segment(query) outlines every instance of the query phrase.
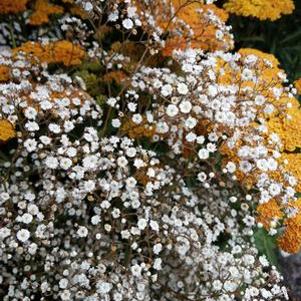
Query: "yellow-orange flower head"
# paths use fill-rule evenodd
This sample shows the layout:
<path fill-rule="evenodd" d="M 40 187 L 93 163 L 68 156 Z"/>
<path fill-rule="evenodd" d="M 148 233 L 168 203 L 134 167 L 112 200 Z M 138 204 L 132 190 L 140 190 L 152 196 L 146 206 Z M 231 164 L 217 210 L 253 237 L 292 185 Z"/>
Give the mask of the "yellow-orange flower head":
<path fill-rule="evenodd" d="M 261 20 L 269 20 L 273 21 L 280 18 L 282 14 L 291 14 L 294 9 L 294 2 L 291 0 L 229 0 L 225 3 L 224 7 L 228 12 L 233 14 L 240 15 L 247 17 L 255 17 Z"/>

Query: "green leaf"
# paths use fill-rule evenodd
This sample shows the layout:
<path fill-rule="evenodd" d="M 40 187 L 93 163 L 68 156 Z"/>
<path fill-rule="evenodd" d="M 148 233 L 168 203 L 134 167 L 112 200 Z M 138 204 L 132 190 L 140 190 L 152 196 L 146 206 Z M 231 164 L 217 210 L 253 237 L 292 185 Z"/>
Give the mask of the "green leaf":
<path fill-rule="evenodd" d="M 266 230 L 262 228 L 256 230 L 254 234 L 255 244 L 258 250 L 261 255 L 265 255 L 270 263 L 278 268 L 279 268 L 278 259 L 278 251 L 275 239 L 274 237 L 270 236 Z"/>
<path fill-rule="evenodd" d="M 285 44 L 284 43 L 292 41 L 297 38 L 300 38 L 301 34 L 301 29 L 298 30 L 293 33 L 289 35 L 280 42 L 281 44 Z"/>

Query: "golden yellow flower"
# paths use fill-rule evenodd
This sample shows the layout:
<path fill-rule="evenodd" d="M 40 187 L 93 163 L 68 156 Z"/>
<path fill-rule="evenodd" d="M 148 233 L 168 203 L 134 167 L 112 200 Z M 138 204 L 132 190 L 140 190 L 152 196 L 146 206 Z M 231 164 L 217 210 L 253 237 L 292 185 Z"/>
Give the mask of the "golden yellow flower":
<path fill-rule="evenodd" d="M 287 109 L 287 114 L 281 115 L 277 115 L 269 119 L 267 123 L 268 128 L 271 133 L 276 133 L 281 139 L 284 151 L 293 151 L 297 148 L 301 148 L 301 111 L 299 107 L 294 107 L 288 110 Z"/>
<path fill-rule="evenodd" d="M 4 119 L 0 119 L 0 141 L 4 142 L 15 137 L 15 131 L 14 127 L 8 120 Z"/>
<path fill-rule="evenodd" d="M 285 171 L 289 172 L 289 173 L 295 177 L 297 181 L 297 186 L 294 188 L 299 192 L 301 192 L 301 153 L 283 153 L 279 159 L 279 161 L 282 165 Z"/>
<path fill-rule="evenodd" d="M 169 56 L 174 49 L 183 49 L 187 47 L 187 43 L 189 43 L 190 47 L 213 51 L 218 50 L 228 50 L 232 48 L 231 36 L 227 37 L 225 36 L 226 40 L 220 39 L 217 38 L 217 25 L 211 22 L 205 16 L 206 14 L 210 13 L 216 16 L 221 22 L 225 23 L 228 19 L 228 15 L 226 11 L 217 7 L 213 4 L 209 4 L 207 5 L 196 2 L 191 2 L 188 4 L 182 4 L 186 1 L 173 0 L 172 3 L 176 12 L 177 18 L 189 26 L 193 32 L 193 36 L 180 36 L 174 35 L 167 39 L 163 54 Z M 178 27 L 177 23 L 172 23 L 172 21 L 167 29 L 169 31 L 175 31 Z"/>
<path fill-rule="evenodd" d="M 224 8 L 230 13 L 247 17 L 255 17 L 261 20 L 269 20 L 273 21 L 280 18 L 282 14 L 291 14 L 294 9 L 294 2 L 291 0 L 229 0 L 224 4 Z"/>
<path fill-rule="evenodd" d="M 258 214 L 257 219 L 258 222 L 262 224 L 267 230 L 270 228 L 270 224 L 273 220 L 282 218 L 283 214 L 280 208 L 275 199 L 272 199 L 266 203 L 260 204 L 256 209 Z"/>
<path fill-rule="evenodd" d="M 37 0 L 35 4 L 35 9 L 34 13 L 30 16 L 29 20 L 29 24 L 34 25 L 41 25 L 49 22 L 49 16 L 52 14 L 58 14 L 63 13 L 63 8 L 60 6 L 49 3 L 47 0 Z"/>
<path fill-rule="evenodd" d="M 174 0 L 169 0 L 165 1 L 157 0 L 152 1 L 150 5 L 144 6 L 142 1 L 134 1 L 139 13 L 141 13 L 142 25 L 144 30 L 148 31 L 154 29 L 149 24 L 146 12 L 149 11 L 154 17 L 155 23 L 167 36 L 166 43 L 162 53 L 166 56 L 170 56 L 175 49 L 184 49 L 188 47 L 197 48 L 210 51 L 221 50 L 226 51 L 233 48 L 233 37 L 229 32 L 225 23 L 228 18 L 228 13 L 224 10 L 219 8 L 213 4 L 204 4 L 204 1 Z"/>
<path fill-rule="evenodd" d="M 284 233 L 280 236 L 278 240 L 278 244 L 283 251 L 290 253 L 296 253 L 300 251 L 301 247 L 301 199 L 299 199 L 290 206 L 293 207 L 300 211 L 293 217 L 286 219 L 285 224 L 285 229 Z"/>
<path fill-rule="evenodd" d="M 60 40 L 62 41 L 51 42 L 47 44 L 43 45 L 38 42 L 27 42 L 23 44 L 19 47 L 14 49 L 14 53 L 23 52 L 28 55 L 32 55 L 38 59 L 42 62 L 51 63 L 61 63 L 67 66 L 79 65 L 85 57 L 85 51 L 81 47 L 70 42 L 65 40 Z"/>
<path fill-rule="evenodd" d="M 0 3 L 0 14 L 4 14 L 19 13 L 25 10 L 26 10 L 26 4 L 30 1 L 28 0 L 1 0 Z"/>

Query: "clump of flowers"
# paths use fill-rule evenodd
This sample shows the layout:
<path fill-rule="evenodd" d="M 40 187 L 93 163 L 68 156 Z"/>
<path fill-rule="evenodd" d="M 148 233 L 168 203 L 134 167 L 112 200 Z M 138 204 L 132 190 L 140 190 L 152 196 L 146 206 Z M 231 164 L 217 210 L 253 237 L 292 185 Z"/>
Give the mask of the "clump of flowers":
<path fill-rule="evenodd" d="M 294 11 L 294 2 L 291 0 L 258 0 L 254 1 L 246 0 L 226 0 L 228 1 L 224 4 L 224 8 L 230 13 L 241 15 L 247 17 L 255 17 L 261 20 L 269 20 L 274 21 L 278 19 L 283 15 L 290 14 Z"/>
<path fill-rule="evenodd" d="M 26 10 L 26 6 L 29 1 L 30 0 L 2 0 L 0 4 L 0 14 L 14 14 L 22 12 Z"/>
<path fill-rule="evenodd" d="M 10 46 L 0 50 L 0 299 L 4 301 L 16 300 L 109 301 L 135 300 L 158 301 L 223 301 L 288 300 L 288 294 L 274 260 L 259 244 L 260 237 L 276 241 L 282 250 L 290 253 L 297 252 L 301 246 L 300 229 L 300 189 L 299 122 L 300 108 L 295 95 L 296 89 L 290 85 L 275 56 L 253 49 L 243 49 L 234 53 L 227 52 L 233 47 L 233 38 L 226 23 L 229 14 L 209 1 L 148 1 L 144 0 L 118 1 L 67 0 L 51 1 L 38 0 L 31 3 L 33 9 L 9 25 L 1 40 Z M 24 38 L 21 34 L 28 26 L 33 30 Z M 71 9 L 76 8 L 76 17 Z"/>
<path fill-rule="evenodd" d="M 34 59 L 38 58 L 42 62 L 50 64 L 50 63 L 63 64 L 66 66 L 79 65 L 85 57 L 85 51 L 81 47 L 70 42 L 65 40 L 60 40 L 62 41 L 58 41 L 46 43 L 43 44 L 38 42 L 27 42 L 23 44 L 19 47 L 13 50 L 16 53 L 22 52 L 26 55 Z"/>
<path fill-rule="evenodd" d="M 34 11 L 32 15 L 30 16 L 29 20 L 29 24 L 37 26 L 37 25 L 41 25 L 49 22 L 49 16 L 53 14 L 59 14 L 63 13 L 63 8 L 60 6 L 49 3 L 48 0 L 37 0 L 35 3 Z"/>

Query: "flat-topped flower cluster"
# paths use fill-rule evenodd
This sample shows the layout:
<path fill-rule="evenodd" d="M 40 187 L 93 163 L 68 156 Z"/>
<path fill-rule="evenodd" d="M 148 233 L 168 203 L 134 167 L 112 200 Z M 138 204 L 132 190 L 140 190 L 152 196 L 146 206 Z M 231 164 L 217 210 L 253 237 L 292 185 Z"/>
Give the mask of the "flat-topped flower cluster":
<path fill-rule="evenodd" d="M 300 177 L 300 110 L 295 88 L 289 84 L 275 57 L 253 49 L 242 49 L 235 53 L 230 53 L 234 43 L 227 21 L 228 13 L 211 1 L 147 0 L 107 1 L 20 1 L 16 7 L 13 1 L 0 3 L 0 28 L 10 28 L 0 36 L 0 42 L 9 46 L 0 49 L 0 295 L 3 301 L 13 300 L 160 301 L 232 301 L 287 300 L 288 296 L 282 277 L 274 263 L 257 245 L 258 235 L 264 235 L 264 239 L 276 240 L 283 251 L 293 254 L 301 248 Z M 32 29 L 26 37 L 23 32 Z"/>

